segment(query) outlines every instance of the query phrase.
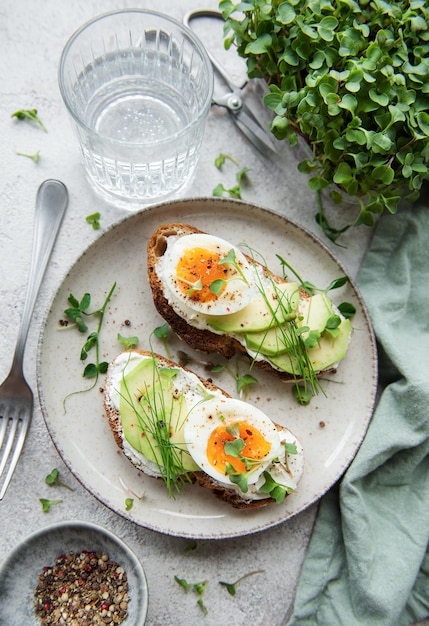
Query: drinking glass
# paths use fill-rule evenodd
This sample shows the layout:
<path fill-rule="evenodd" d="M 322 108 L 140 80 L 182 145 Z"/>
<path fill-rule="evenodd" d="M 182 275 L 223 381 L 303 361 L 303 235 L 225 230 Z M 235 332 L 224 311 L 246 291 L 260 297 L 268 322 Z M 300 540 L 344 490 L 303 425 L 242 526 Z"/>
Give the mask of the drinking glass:
<path fill-rule="evenodd" d="M 86 23 L 74 33 L 66 44 L 59 62 L 59 87 L 80 145 L 86 175 L 96 192 L 106 200 L 118 206 L 133 209 L 150 202 L 179 196 L 190 184 L 196 167 L 213 92 L 213 69 L 203 45 L 191 30 L 168 16 L 149 10 L 130 9 L 106 13 Z"/>

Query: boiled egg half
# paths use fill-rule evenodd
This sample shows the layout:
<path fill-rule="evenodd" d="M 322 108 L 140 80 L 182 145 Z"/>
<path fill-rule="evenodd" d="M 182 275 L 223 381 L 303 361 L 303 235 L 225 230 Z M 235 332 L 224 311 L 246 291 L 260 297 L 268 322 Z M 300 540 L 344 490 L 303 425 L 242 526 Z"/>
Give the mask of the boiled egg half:
<path fill-rule="evenodd" d="M 223 315 L 236 312 L 244 308 L 251 300 L 255 294 L 253 274 L 254 270 L 240 250 L 221 238 L 210 235 L 197 233 L 176 238 L 171 242 L 173 238 L 169 238 L 169 243 L 162 262 L 162 280 L 174 297 L 195 312 L 209 315 Z"/>

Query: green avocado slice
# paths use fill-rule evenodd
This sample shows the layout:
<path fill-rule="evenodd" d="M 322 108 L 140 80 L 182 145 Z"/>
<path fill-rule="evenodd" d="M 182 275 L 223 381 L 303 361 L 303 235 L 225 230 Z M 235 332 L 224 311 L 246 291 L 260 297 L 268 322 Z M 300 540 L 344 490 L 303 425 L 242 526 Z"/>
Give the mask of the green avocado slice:
<path fill-rule="evenodd" d="M 315 372 L 320 372 L 330 367 L 344 358 L 347 350 L 351 333 L 351 323 L 349 319 L 343 319 L 338 327 L 339 331 L 337 336 L 333 337 L 328 333 L 323 333 L 318 342 L 316 347 L 308 349 L 307 353 Z M 295 375 L 299 375 L 300 371 L 298 364 L 294 356 L 286 352 L 277 356 L 269 357 L 269 360 L 279 369 Z"/>
<path fill-rule="evenodd" d="M 264 292 L 260 294 L 245 307 L 239 311 L 228 315 L 209 315 L 205 317 L 208 325 L 215 330 L 227 333 L 240 333 L 254 331 L 261 331 L 273 326 L 295 318 L 299 302 L 299 289 L 298 284 L 294 282 L 277 284 L 273 282 Z"/>
<path fill-rule="evenodd" d="M 129 444 L 149 460 L 155 462 L 159 467 L 174 466 L 175 471 L 180 470 L 184 472 L 197 470 L 198 466 L 193 461 L 184 442 L 184 423 L 189 410 L 184 397 L 182 393 L 175 393 L 174 377 L 178 370 L 157 368 L 152 358 L 142 360 L 121 381 L 119 409 L 124 435 Z"/>

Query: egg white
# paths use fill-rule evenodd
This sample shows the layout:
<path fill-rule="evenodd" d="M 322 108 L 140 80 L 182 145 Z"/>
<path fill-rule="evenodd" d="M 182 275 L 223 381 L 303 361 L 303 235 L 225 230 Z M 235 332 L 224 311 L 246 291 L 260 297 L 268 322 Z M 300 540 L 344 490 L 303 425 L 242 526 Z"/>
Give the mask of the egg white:
<path fill-rule="evenodd" d="M 167 295 L 167 299 L 175 301 L 193 312 L 208 315 L 222 315 L 238 311 L 245 307 L 255 295 L 254 269 L 240 250 L 223 239 L 210 235 L 196 233 L 179 237 L 169 237 L 167 241 L 167 248 L 160 261 L 159 276 Z M 206 302 L 192 299 L 189 294 L 181 289 L 179 280 L 176 275 L 176 268 L 181 258 L 186 255 L 186 251 L 196 248 L 201 248 L 225 257 L 233 249 L 235 253 L 235 259 L 243 275 L 244 279 L 231 264 L 225 264 L 225 287 L 220 295 L 213 300 Z"/>
<path fill-rule="evenodd" d="M 271 447 L 265 458 L 248 473 L 248 484 L 251 485 L 256 483 L 263 472 L 281 452 L 281 444 L 278 430 L 270 418 L 257 408 L 241 400 L 230 398 L 215 398 L 194 407 L 189 414 L 184 429 L 185 442 L 192 457 L 199 467 L 217 482 L 231 488 L 232 483 L 226 475 L 219 471 L 207 460 L 207 446 L 211 433 L 221 425 L 231 425 L 244 420 L 259 430 L 266 441 L 270 443 Z"/>

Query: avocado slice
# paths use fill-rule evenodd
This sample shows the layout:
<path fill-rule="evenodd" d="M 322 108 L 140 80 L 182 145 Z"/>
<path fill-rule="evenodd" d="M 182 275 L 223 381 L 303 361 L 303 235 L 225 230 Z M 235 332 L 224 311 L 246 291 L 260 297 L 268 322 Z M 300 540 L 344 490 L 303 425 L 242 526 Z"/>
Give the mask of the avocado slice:
<path fill-rule="evenodd" d="M 227 333 L 240 333 L 254 331 L 261 331 L 273 326 L 295 318 L 299 302 L 299 289 L 298 284 L 294 282 L 288 283 L 271 283 L 264 293 L 259 295 L 245 307 L 239 311 L 228 315 L 209 315 L 205 317 L 208 325 L 215 330 Z"/>
<path fill-rule="evenodd" d="M 291 341 L 289 327 L 287 323 L 275 326 L 262 331 L 251 332 L 245 333 L 246 347 L 251 351 L 268 356 L 274 356 L 279 355 L 287 351 Z"/>
<path fill-rule="evenodd" d="M 170 369 L 157 368 L 153 359 L 148 358 L 143 360 L 125 376 L 121 382 L 120 414 L 124 435 L 129 444 L 149 460 L 154 462 L 158 465 L 165 467 L 163 459 L 169 454 L 169 462 L 186 471 L 193 471 L 199 469 L 191 457 L 184 442 L 184 422 L 189 409 L 182 394 L 173 394 L 174 388 L 174 370 Z M 162 372 L 168 372 L 168 376 Z"/>
<path fill-rule="evenodd" d="M 327 369 L 344 358 L 347 350 L 351 333 L 351 323 L 349 319 L 343 319 L 338 327 L 339 332 L 337 337 L 333 337 L 328 333 L 322 334 L 316 347 L 308 349 L 307 353 L 315 372 L 319 372 Z M 294 356 L 288 353 L 284 353 L 277 356 L 270 357 L 269 360 L 278 368 L 289 373 L 299 375 L 300 370 L 297 362 Z"/>
<path fill-rule="evenodd" d="M 300 319 L 299 324 L 302 328 L 308 326 L 309 331 L 303 332 L 302 336 L 305 341 L 310 331 L 318 331 L 321 335 L 324 331 L 329 318 L 333 315 L 333 307 L 332 302 L 325 293 L 317 293 L 309 298 L 301 300 L 300 307 Z"/>
<path fill-rule="evenodd" d="M 245 333 L 246 347 L 255 352 L 268 356 L 276 356 L 288 351 L 295 342 L 292 340 L 288 324 L 286 323 L 277 325 L 265 330 Z M 324 332 L 327 321 L 333 315 L 332 303 L 325 293 L 320 293 L 306 299 L 301 299 L 299 307 L 299 316 L 296 321 L 299 328 L 308 327 L 309 331 L 304 331 L 301 335 L 304 340 L 308 337 L 310 331 L 315 331 L 321 335 Z"/>

